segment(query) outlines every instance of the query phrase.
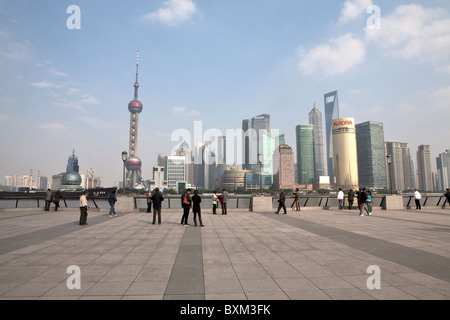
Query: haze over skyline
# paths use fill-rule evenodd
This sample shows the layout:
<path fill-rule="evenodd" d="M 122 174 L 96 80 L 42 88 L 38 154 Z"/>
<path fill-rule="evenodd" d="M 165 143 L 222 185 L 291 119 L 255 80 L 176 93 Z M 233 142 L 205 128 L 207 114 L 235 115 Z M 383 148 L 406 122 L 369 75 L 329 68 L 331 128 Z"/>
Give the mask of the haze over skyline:
<path fill-rule="evenodd" d="M 128 151 L 129 120 L 128 103 L 133 99 L 135 75 L 136 53 L 139 49 L 139 99 L 144 106 L 139 118 L 139 143 L 137 153 L 143 163 L 143 178 L 149 180 L 159 152 L 168 155 L 177 142 L 170 142 L 172 132 L 178 129 L 194 130 L 194 121 L 202 121 L 204 131 L 214 128 L 223 131 L 241 128 L 242 120 L 264 113 L 271 115 L 271 127 L 286 135 L 286 142 L 295 149 L 295 126 L 308 123 L 308 115 L 315 103 L 324 115 L 323 95 L 338 89 L 341 117 L 354 117 L 356 122 L 377 121 L 384 123 L 385 141 L 407 142 L 414 158 L 419 144 L 431 144 L 432 166 L 435 171 L 435 157 L 450 147 L 450 128 L 448 117 L 450 105 L 450 3 L 446 0 L 409 1 L 365 0 L 319 1 L 281 0 L 217 1 L 195 0 L 110 1 L 0 0 L 0 179 L 9 174 L 28 175 L 30 167 L 48 177 L 64 171 L 73 149 L 79 160 L 80 174 L 92 167 L 104 186 L 112 186 L 122 179 L 121 151 Z M 381 9 L 381 29 L 369 29 L 367 7 L 375 5 Z M 75 3 L 80 9 L 80 29 L 69 30 L 67 8 Z"/>

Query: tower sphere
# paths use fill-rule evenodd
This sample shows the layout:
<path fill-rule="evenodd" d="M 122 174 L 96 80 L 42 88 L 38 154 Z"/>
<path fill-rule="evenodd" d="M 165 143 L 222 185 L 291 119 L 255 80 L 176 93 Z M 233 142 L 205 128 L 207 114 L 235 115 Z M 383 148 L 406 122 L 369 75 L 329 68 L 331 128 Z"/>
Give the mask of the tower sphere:
<path fill-rule="evenodd" d="M 126 161 L 126 168 L 129 170 L 134 170 L 136 171 L 141 169 L 142 165 L 142 161 L 137 157 L 129 157 Z"/>
<path fill-rule="evenodd" d="M 82 179 L 79 173 L 72 171 L 73 172 L 68 172 L 63 175 L 61 182 L 62 185 L 77 186 L 81 185 Z"/>
<path fill-rule="evenodd" d="M 137 113 L 141 113 L 143 109 L 143 106 L 141 102 L 137 100 L 134 100 L 130 102 L 128 106 L 129 111 L 134 114 Z"/>

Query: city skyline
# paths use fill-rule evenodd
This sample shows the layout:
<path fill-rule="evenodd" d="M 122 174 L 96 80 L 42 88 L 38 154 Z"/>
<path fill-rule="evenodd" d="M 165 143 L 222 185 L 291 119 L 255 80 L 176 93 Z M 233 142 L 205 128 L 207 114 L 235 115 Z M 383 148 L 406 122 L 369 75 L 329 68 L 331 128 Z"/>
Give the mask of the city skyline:
<path fill-rule="evenodd" d="M 339 92 L 340 113 L 341 117 L 354 117 L 357 123 L 376 121 L 384 123 L 386 141 L 402 141 L 408 143 L 412 154 L 421 145 L 431 145 L 431 167 L 436 170 L 435 158 L 449 148 L 450 130 L 445 115 L 450 99 L 450 44 L 448 40 L 450 28 L 438 28 L 450 24 L 449 1 L 371 1 L 326 1 L 320 2 L 283 0 L 275 4 L 269 1 L 252 2 L 188 0 L 143 2 L 138 0 L 132 6 L 116 1 L 78 2 L 81 12 L 81 30 L 69 30 L 66 25 L 68 4 L 46 1 L 0 1 L 0 127 L 1 141 L 0 176 L 27 174 L 31 167 L 49 178 L 63 170 L 68 155 L 74 148 L 81 161 L 81 172 L 92 167 L 107 187 L 122 180 L 121 152 L 128 149 L 130 82 L 134 76 L 133 59 L 138 49 L 143 63 L 140 72 L 141 96 L 147 108 L 140 118 L 139 155 L 145 165 L 142 169 L 143 179 L 151 179 L 158 153 L 169 155 L 174 142 L 170 141 L 171 133 L 180 128 L 192 130 L 194 121 L 203 121 L 204 130 L 216 128 L 222 131 L 240 128 L 242 120 L 260 114 L 271 115 L 271 127 L 286 135 L 286 144 L 295 146 L 295 126 L 308 124 L 308 114 L 315 100 L 321 101 L 323 95 L 334 90 Z M 381 30 L 367 30 L 366 22 L 371 15 L 365 11 L 371 4 L 381 7 Z M 172 18 L 164 20 L 160 9 L 173 10 Z M 324 106 L 319 103 L 317 108 L 324 114 Z M 184 3 L 190 6 L 169 6 Z"/>

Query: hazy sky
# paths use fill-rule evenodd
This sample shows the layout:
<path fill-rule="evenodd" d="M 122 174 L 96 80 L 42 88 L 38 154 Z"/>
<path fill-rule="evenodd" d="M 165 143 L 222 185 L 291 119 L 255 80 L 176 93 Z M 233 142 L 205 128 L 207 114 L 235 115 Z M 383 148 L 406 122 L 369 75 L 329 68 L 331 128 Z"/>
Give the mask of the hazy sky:
<path fill-rule="evenodd" d="M 385 140 L 408 142 L 414 158 L 419 144 L 431 144 L 433 169 L 436 155 L 450 148 L 450 4 L 448 0 L 405 1 L 369 0 L 150 0 L 143 1 L 81 0 L 0 0 L 0 185 L 7 174 L 27 175 L 31 168 L 48 177 L 64 171 L 73 148 L 79 160 L 81 174 L 91 167 L 106 186 L 112 186 L 122 178 L 121 151 L 128 151 L 129 121 L 128 103 L 133 99 L 137 49 L 140 53 L 140 99 L 145 107 L 139 118 L 138 155 L 143 161 L 143 178 L 149 179 L 158 153 L 168 154 L 176 143 L 171 141 L 171 134 L 177 129 L 194 130 L 194 121 L 202 121 L 203 129 L 241 129 L 242 120 L 264 113 L 270 114 L 272 127 L 286 134 L 288 144 L 295 146 L 295 125 L 308 124 L 308 114 L 315 103 L 324 114 L 323 94 L 338 89 L 341 117 L 356 117 L 356 122 L 379 121 L 385 123 Z M 379 7 L 381 20 L 376 11 L 366 12 L 371 4 Z M 72 4 L 80 8 L 79 21 L 74 11 L 68 9 Z M 70 29 L 77 21 L 81 29 Z"/>

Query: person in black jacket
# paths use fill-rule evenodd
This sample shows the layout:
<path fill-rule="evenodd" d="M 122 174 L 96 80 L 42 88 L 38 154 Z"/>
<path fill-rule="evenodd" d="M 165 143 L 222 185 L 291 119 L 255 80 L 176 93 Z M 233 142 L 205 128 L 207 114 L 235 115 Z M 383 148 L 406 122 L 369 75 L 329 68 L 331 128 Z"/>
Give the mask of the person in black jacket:
<path fill-rule="evenodd" d="M 366 210 L 367 213 L 370 217 L 371 213 L 367 206 L 367 196 L 366 189 L 364 188 L 361 190 L 360 191 L 358 197 L 360 205 L 360 216 L 363 216 L 363 210 Z"/>
<path fill-rule="evenodd" d="M 448 187 L 446 190 L 447 192 L 443 195 L 446 197 L 447 203 L 449 206 L 450 204 L 450 190 Z M 444 203 L 444 208 L 445 206 L 445 201 Z"/>
<path fill-rule="evenodd" d="M 153 220 L 152 224 L 155 224 L 156 220 L 156 215 L 158 215 L 158 224 L 161 224 L 161 213 L 162 201 L 164 201 L 164 199 L 162 195 L 159 190 L 159 188 L 155 188 L 154 192 L 150 198 L 152 204 L 153 202 Z"/>
<path fill-rule="evenodd" d="M 285 201 L 286 199 L 285 194 L 283 189 L 280 189 L 280 194 L 278 199 L 279 205 L 277 210 L 276 212 L 278 215 L 282 207 L 284 211 L 284 214 L 287 214 L 286 206 L 285 205 Z"/>
<path fill-rule="evenodd" d="M 348 202 L 348 208 L 351 209 L 352 209 L 353 204 L 354 200 L 354 191 L 351 189 L 350 189 L 347 196 Z"/>
<path fill-rule="evenodd" d="M 192 203 L 190 196 L 191 189 L 187 189 L 185 193 L 185 194 L 182 195 L 181 199 L 181 203 L 183 210 L 183 215 L 181 221 L 181 225 L 189 226 L 188 225 L 188 219 L 189 213 L 191 206 L 191 201 Z"/>
<path fill-rule="evenodd" d="M 204 227 L 201 216 L 201 208 L 200 204 L 201 202 L 201 198 L 198 194 L 198 190 L 196 190 L 194 191 L 194 195 L 192 198 L 193 209 L 194 219 L 194 223 L 196 227 L 197 225 L 196 217 L 198 213 L 198 216 L 199 220 L 201 228 L 202 227 Z"/>

